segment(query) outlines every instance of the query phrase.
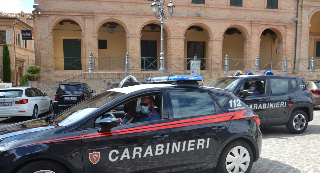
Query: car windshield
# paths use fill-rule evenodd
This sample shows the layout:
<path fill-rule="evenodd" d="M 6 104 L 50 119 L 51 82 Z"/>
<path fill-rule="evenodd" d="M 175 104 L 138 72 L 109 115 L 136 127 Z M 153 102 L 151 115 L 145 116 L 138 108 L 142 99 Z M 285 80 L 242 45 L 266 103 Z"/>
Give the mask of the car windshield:
<path fill-rule="evenodd" d="M 58 89 L 57 92 L 57 93 L 70 94 L 84 94 L 85 92 L 84 86 L 81 84 L 61 84 Z"/>
<path fill-rule="evenodd" d="M 22 97 L 23 91 L 21 90 L 0 90 L 0 98 L 11 98 Z"/>
<path fill-rule="evenodd" d="M 123 93 L 116 92 L 112 91 L 107 91 L 97 96 L 83 102 L 77 105 L 54 117 L 53 121 L 60 126 L 66 126 L 76 121 L 83 119 L 87 116 L 93 111 L 98 108 L 113 100 L 114 99 L 123 95 Z"/>
<path fill-rule="evenodd" d="M 219 88 L 223 89 L 226 89 L 232 91 L 239 82 L 241 80 L 238 78 L 223 78 L 219 79 L 214 82 L 209 86 L 212 87 Z"/>

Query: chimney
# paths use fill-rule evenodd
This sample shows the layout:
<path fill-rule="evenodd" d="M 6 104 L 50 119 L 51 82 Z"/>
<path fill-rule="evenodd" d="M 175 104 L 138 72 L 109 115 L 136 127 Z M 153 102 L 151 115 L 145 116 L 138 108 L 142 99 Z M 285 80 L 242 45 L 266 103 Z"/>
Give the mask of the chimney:
<path fill-rule="evenodd" d="M 21 10 L 20 16 L 20 20 L 26 23 L 27 23 L 26 18 L 26 14 L 22 11 Z"/>

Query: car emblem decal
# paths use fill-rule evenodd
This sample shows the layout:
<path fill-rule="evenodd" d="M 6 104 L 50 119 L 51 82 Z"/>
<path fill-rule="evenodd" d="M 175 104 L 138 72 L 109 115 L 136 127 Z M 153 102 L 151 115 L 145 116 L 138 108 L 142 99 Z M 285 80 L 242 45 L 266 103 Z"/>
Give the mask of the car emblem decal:
<path fill-rule="evenodd" d="M 93 164 L 97 164 L 98 160 L 99 162 L 100 156 L 100 152 L 92 152 L 94 153 L 89 153 L 89 159 Z"/>
<path fill-rule="evenodd" d="M 287 104 L 291 107 L 294 105 L 292 104 Z"/>

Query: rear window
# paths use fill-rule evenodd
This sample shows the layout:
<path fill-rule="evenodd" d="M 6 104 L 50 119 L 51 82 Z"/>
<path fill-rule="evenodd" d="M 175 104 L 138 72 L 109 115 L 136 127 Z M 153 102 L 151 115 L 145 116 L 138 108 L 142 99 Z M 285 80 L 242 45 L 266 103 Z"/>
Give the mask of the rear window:
<path fill-rule="evenodd" d="M 320 88 L 320 82 L 314 82 L 315 85 L 319 88 Z"/>
<path fill-rule="evenodd" d="M 81 84 L 61 84 L 58 89 L 57 92 L 57 93 L 70 94 L 85 94 L 85 89 L 83 85 Z"/>
<path fill-rule="evenodd" d="M 3 90 L 1 91 L 0 92 L 0 98 L 9 98 L 22 97 L 23 91 L 21 90 Z"/>
<path fill-rule="evenodd" d="M 211 87 L 220 88 L 222 89 L 226 89 L 231 91 L 232 90 L 236 87 L 240 80 L 240 78 L 221 78 L 223 79 L 219 79 L 214 82 L 209 86 Z"/>

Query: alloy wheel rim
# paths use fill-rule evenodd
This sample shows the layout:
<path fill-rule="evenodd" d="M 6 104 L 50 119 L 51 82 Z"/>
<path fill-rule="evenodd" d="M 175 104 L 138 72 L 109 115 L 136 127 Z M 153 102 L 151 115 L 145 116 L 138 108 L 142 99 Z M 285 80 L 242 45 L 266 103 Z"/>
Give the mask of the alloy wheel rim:
<path fill-rule="evenodd" d="M 236 146 L 229 151 L 226 157 L 225 162 L 226 169 L 228 173 L 242 173 L 246 172 L 249 166 L 251 158 L 247 149 L 241 146 Z"/>
<path fill-rule="evenodd" d="M 56 173 L 54 171 L 48 170 L 41 170 L 34 172 L 35 173 Z"/>
<path fill-rule="evenodd" d="M 295 130 L 299 130 L 299 131 L 304 129 L 306 124 L 306 119 L 304 115 L 302 114 L 297 114 L 293 119 L 293 125 L 295 129 Z"/>
<path fill-rule="evenodd" d="M 34 112 L 35 118 L 38 118 L 38 108 L 36 106 Z"/>

